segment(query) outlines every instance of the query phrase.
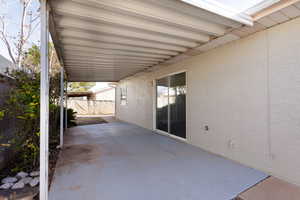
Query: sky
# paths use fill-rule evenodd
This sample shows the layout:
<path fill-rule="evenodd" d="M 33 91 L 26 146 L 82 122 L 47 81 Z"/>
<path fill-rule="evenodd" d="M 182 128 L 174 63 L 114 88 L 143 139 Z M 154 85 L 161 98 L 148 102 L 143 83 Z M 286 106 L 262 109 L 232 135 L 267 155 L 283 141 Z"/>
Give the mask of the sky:
<path fill-rule="evenodd" d="M 242 12 L 260 3 L 261 2 L 265 1 L 263 0 L 215 0 L 215 1 L 223 4 L 227 6 L 231 7 L 240 12 Z"/>
<path fill-rule="evenodd" d="M 21 9 L 20 0 L 0 0 L 0 16 L 5 16 L 6 20 L 7 27 L 7 31 L 8 35 L 12 36 L 16 36 L 17 35 L 19 30 L 20 24 Z M 40 37 L 39 27 L 37 27 L 29 39 L 29 44 L 28 42 L 27 47 L 32 46 L 32 44 L 38 44 Z M 2 41 L 0 41 L 0 55 L 1 55 L 10 60 L 11 60 L 8 54 L 7 49 Z M 32 0 L 31 4 L 30 5 L 29 10 L 36 14 L 39 8 L 39 1 L 37 0 Z M 39 23 L 39 19 L 35 22 Z"/>

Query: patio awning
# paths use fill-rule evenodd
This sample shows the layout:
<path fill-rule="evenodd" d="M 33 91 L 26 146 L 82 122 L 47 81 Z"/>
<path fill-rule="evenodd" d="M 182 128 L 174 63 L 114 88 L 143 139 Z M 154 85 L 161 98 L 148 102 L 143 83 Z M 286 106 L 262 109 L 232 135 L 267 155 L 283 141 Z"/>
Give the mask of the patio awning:
<path fill-rule="evenodd" d="M 108 81 L 115 82 L 141 71 L 148 71 L 165 65 L 169 65 L 185 58 L 196 55 L 216 47 L 294 18 L 298 16 L 297 8 L 292 5 L 300 0 L 263 0 L 258 4 L 244 11 L 238 11 L 230 7 L 220 4 L 218 0 L 48 0 L 50 7 L 49 28 L 55 47 L 68 76 L 68 81 Z"/>
<path fill-rule="evenodd" d="M 243 23 L 248 25 L 252 23 L 250 19 L 245 15 L 238 13 L 220 12 L 222 15 L 213 13 L 222 9 L 214 6 L 211 10 L 209 5 L 203 9 L 179 0 L 76 0 L 51 0 L 50 31 L 57 50 L 60 55 L 70 81 L 117 81 L 125 77 L 141 71 L 150 69 L 155 66 L 208 42 L 213 39 L 224 35 L 234 28 L 240 27 Z"/>

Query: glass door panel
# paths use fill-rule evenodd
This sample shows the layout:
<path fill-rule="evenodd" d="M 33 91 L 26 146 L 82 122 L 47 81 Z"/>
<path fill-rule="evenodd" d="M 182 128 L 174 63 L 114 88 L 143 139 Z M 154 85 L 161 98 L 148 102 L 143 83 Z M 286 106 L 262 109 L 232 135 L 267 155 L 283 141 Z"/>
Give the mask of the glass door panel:
<path fill-rule="evenodd" d="M 160 130 L 181 138 L 186 138 L 186 72 L 177 74 L 160 79 L 156 80 L 156 92 L 157 96 L 156 101 L 156 129 Z"/>
<path fill-rule="evenodd" d="M 163 131 L 168 132 L 169 128 L 168 127 L 168 103 L 169 105 L 168 98 L 168 88 L 169 82 L 168 77 L 164 77 L 166 78 L 158 79 L 156 82 L 156 91 L 157 95 L 156 110 L 156 128 Z"/>
<path fill-rule="evenodd" d="M 182 73 L 170 76 L 169 98 L 169 110 L 170 108 L 169 115 L 169 133 L 176 136 L 183 138 L 186 138 L 186 77 L 185 73 Z"/>

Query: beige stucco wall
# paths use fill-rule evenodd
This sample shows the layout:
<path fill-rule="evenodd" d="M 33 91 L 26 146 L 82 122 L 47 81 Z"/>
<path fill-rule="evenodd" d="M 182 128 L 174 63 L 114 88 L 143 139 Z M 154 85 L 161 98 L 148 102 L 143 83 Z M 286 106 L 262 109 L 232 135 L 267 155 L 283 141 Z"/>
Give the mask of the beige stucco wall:
<path fill-rule="evenodd" d="M 7 69 L 11 69 L 13 66 L 12 62 L 11 62 L 7 59 L 1 55 L 0 56 L 0 74 L 1 74 L 5 75 L 7 70 Z"/>
<path fill-rule="evenodd" d="M 205 53 L 164 68 L 154 72 L 144 73 L 121 81 L 118 87 L 126 85 L 128 98 L 127 105 L 120 105 L 120 91 L 117 87 L 117 99 L 116 116 L 120 119 L 151 129 L 153 128 L 153 113 L 154 95 L 153 80 L 158 77 L 182 70 L 187 70 L 187 128 L 188 142 L 212 152 L 264 171 L 293 183 L 300 185 L 300 18 L 291 21 L 231 43 Z M 206 124 L 210 128 L 208 132 L 203 129 Z"/>
<path fill-rule="evenodd" d="M 102 100 L 111 101 L 115 101 L 115 88 L 110 88 L 112 89 L 107 89 L 101 92 L 96 93 L 96 100 Z"/>

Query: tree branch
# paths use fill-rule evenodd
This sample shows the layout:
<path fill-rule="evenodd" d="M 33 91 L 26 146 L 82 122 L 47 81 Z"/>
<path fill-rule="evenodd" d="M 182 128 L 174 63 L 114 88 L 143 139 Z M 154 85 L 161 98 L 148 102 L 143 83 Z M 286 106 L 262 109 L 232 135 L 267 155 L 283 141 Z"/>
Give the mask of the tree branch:
<path fill-rule="evenodd" d="M 39 17 L 38 15 L 33 18 L 32 13 L 33 12 L 29 12 L 30 7 L 32 0 L 19 0 L 19 2 L 21 6 L 21 15 L 19 19 L 20 21 L 18 33 L 13 34 L 10 36 L 8 35 L 6 29 L 7 23 L 8 22 L 4 21 L 4 17 L 0 17 L 0 38 L 4 43 L 7 49 L 9 55 L 11 59 L 16 66 L 21 67 L 21 65 L 23 61 L 23 55 L 25 46 L 29 39 L 32 34 L 38 26 L 39 22 L 36 23 L 36 20 L 40 18 Z"/>
<path fill-rule="evenodd" d="M 24 32 L 26 18 L 27 14 L 27 10 L 31 2 L 31 0 L 22 0 L 22 13 L 21 17 L 20 32 L 20 36 L 19 43 L 17 47 L 17 58 L 16 60 L 19 67 L 21 67 L 21 63 L 23 50 L 24 44 L 25 44 L 27 40 L 24 39 L 28 38 L 26 39 L 30 38 L 25 36 L 25 30 Z M 31 27 L 31 24 L 30 25 Z"/>
<path fill-rule="evenodd" d="M 6 35 L 5 34 L 5 25 L 4 21 L 2 17 L 0 17 L 1 27 L 2 30 L 0 30 L 0 38 L 4 43 L 8 51 L 10 57 L 13 63 L 16 65 L 16 61 L 13 55 L 12 49 L 10 44 L 8 40 Z"/>

